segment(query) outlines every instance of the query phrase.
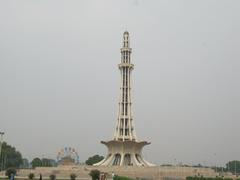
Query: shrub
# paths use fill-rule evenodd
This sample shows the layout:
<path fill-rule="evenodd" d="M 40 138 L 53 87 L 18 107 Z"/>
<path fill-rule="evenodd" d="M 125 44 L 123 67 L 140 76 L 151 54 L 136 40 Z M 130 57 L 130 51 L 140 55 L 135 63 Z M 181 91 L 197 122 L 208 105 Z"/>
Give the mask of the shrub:
<path fill-rule="evenodd" d="M 215 176 L 217 177 L 202 177 L 204 176 L 199 177 L 195 176 L 195 177 L 190 176 L 185 178 L 187 179 L 185 180 L 234 180 L 231 178 L 226 178 Z M 240 180 L 240 179 L 236 179 L 236 180 Z"/>
<path fill-rule="evenodd" d="M 135 179 L 127 178 L 129 177 L 119 176 L 114 176 L 113 180 L 133 180 Z"/>
<path fill-rule="evenodd" d="M 89 159 L 84 162 L 88 165 L 92 165 L 99 162 L 105 158 L 103 156 L 95 155 L 94 156 L 87 158 Z"/>
<path fill-rule="evenodd" d="M 187 179 L 185 180 L 193 180 L 193 177 L 189 176 L 185 178 Z"/>
<path fill-rule="evenodd" d="M 70 178 L 71 180 L 75 180 L 77 176 L 76 174 L 72 173 L 71 175 L 70 173 Z"/>
<path fill-rule="evenodd" d="M 35 173 L 30 173 L 28 176 L 29 179 L 33 179 L 35 175 L 33 174 Z"/>
<path fill-rule="evenodd" d="M 50 180 L 55 180 L 56 179 L 56 175 L 54 174 L 52 174 L 49 176 Z"/>
<path fill-rule="evenodd" d="M 10 180 L 11 175 L 12 173 L 15 177 L 16 173 L 16 169 L 14 168 L 8 168 L 5 173 L 6 177 L 7 175 Z"/>
<path fill-rule="evenodd" d="M 99 179 L 100 173 L 100 171 L 96 169 L 95 170 L 91 170 L 89 174 L 92 178 L 92 180 L 96 180 Z"/>

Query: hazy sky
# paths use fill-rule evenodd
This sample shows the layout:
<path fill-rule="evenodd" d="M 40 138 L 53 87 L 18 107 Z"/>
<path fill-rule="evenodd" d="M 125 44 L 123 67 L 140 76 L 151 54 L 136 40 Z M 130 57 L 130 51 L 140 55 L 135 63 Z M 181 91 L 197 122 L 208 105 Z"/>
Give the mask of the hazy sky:
<path fill-rule="evenodd" d="M 0 130 L 5 131 L 4 139 L 10 144 L 15 146 L 26 157 L 30 159 L 37 156 L 55 158 L 59 149 L 68 146 L 76 148 L 83 163 L 90 155 L 97 154 L 105 155 L 107 150 L 99 141 L 112 139 L 117 116 L 120 81 L 120 75 L 117 65 L 120 61 L 120 51 L 123 32 L 127 29 L 130 33 L 132 51 L 132 62 L 136 65 L 133 74 L 133 109 L 137 135 L 140 140 L 147 140 L 153 143 L 144 148 L 144 156 L 148 161 L 159 164 L 179 162 L 194 164 L 198 163 L 212 165 L 223 164 L 229 160 L 240 159 L 240 80 L 240 1 L 226 0 L 109 0 L 20 0 L 1 0 L 0 5 Z"/>

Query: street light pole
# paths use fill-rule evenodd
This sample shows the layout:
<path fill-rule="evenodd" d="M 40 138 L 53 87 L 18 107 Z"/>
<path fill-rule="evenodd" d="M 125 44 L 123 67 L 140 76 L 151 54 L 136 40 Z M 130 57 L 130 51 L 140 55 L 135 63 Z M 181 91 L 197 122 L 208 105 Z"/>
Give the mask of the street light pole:
<path fill-rule="evenodd" d="M 2 145 L 4 132 L 0 132 L 0 137 L 1 135 L 0 140 L 0 156 L 1 158 Z"/>
<path fill-rule="evenodd" d="M 235 169 L 234 167 L 235 171 L 235 175 L 237 175 L 236 172 L 236 159 L 235 161 Z"/>
<path fill-rule="evenodd" d="M 1 167 L 0 171 L 2 170 L 2 166 L 3 166 L 1 159 L 2 161 L 2 154 L 1 156 L 2 151 L 2 147 L 3 139 L 4 132 L 0 132 L 0 157 Z"/>
<path fill-rule="evenodd" d="M 215 171 L 217 174 L 217 162 L 216 153 L 214 153 L 215 159 Z"/>

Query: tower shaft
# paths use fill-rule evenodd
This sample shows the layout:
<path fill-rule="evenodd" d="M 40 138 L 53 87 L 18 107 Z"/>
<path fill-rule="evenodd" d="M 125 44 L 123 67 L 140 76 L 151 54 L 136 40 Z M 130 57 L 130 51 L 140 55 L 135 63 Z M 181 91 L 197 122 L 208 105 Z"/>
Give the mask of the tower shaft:
<path fill-rule="evenodd" d="M 133 126 L 132 107 L 131 94 L 131 73 L 133 69 L 134 65 L 132 64 L 131 63 L 131 55 L 132 49 L 128 46 L 130 45 L 129 34 L 128 32 L 124 32 L 123 37 L 123 46 L 121 49 L 121 63 L 118 65 L 120 70 L 121 76 L 120 96 L 119 101 L 119 107 L 117 123 L 114 135 L 114 140 L 124 141 L 128 140 L 135 141 L 136 139 L 136 135 L 135 130 Z"/>

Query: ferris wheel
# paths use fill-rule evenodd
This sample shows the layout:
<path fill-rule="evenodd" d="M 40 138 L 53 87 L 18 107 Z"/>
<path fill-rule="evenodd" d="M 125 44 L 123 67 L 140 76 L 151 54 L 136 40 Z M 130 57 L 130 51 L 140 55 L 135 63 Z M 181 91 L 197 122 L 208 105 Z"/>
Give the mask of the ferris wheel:
<path fill-rule="evenodd" d="M 59 153 L 58 151 L 57 160 L 58 164 L 61 164 L 65 162 L 63 161 L 71 161 L 75 164 L 79 164 L 79 156 L 75 149 L 70 147 L 66 147 L 61 149 L 60 149 Z"/>

